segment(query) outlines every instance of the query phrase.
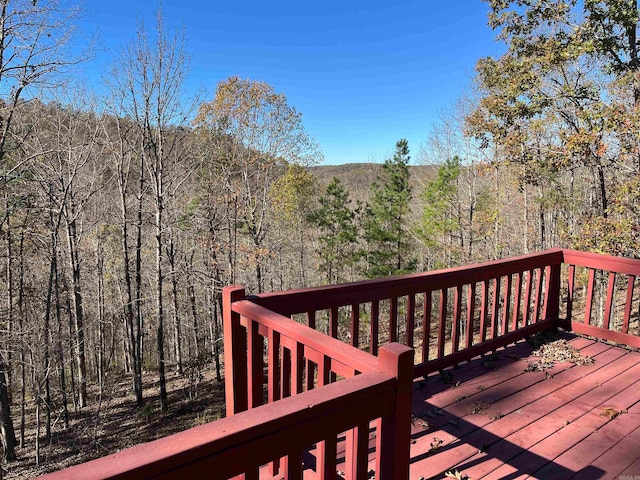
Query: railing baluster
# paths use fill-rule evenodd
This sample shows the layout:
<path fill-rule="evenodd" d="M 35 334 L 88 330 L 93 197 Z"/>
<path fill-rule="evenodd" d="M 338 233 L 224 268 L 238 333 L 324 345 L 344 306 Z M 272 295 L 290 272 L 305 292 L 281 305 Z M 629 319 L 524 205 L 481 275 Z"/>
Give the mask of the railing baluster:
<path fill-rule="evenodd" d="M 462 292 L 462 285 L 457 285 L 454 292 L 454 310 L 452 328 L 452 333 L 451 337 L 452 341 L 452 352 L 457 352 L 459 349 L 460 329 Z"/>
<path fill-rule="evenodd" d="M 398 297 L 392 297 L 390 300 L 389 337 L 389 343 L 397 342 L 397 330 L 398 308 Z"/>
<path fill-rule="evenodd" d="M 268 402 L 271 403 L 280 399 L 280 375 L 279 367 L 280 345 L 280 333 L 274 330 L 269 330 L 268 349 Z"/>
<path fill-rule="evenodd" d="M 627 293 L 626 298 L 625 309 L 622 328 L 622 333 L 628 334 L 629 330 L 629 326 L 631 313 L 631 309 L 633 300 L 633 296 L 635 279 L 635 275 L 629 275 L 628 278 Z"/>
<path fill-rule="evenodd" d="M 514 296 L 514 301 L 511 331 L 516 331 L 518 328 L 518 322 L 520 314 L 521 305 L 522 283 L 522 272 L 518 272 L 516 275 L 516 282 Z"/>
<path fill-rule="evenodd" d="M 608 284 L 606 301 L 604 315 L 603 328 L 609 330 L 611 323 L 611 314 L 614 307 L 614 292 L 615 288 L 616 272 L 610 272 L 608 279 Z"/>
<path fill-rule="evenodd" d="M 310 360 L 307 360 L 306 365 L 306 387 L 308 391 L 314 388 L 314 379 L 316 370 L 316 366 L 314 362 Z M 307 312 L 307 326 L 315 331 L 316 328 L 316 311 L 312 310 Z"/>
<path fill-rule="evenodd" d="M 423 293 L 423 329 L 422 352 L 422 361 L 423 363 L 429 360 L 430 340 L 431 315 L 432 311 L 432 292 L 428 291 Z"/>
<path fill-rule="evenodd" d="M 292 394 L 298 394 L 303 391 L 304 361 L 304 346 L 301 342 L 296 342 L 295 352 L 292 352 L 292 379 L 295 383 L 292 387 Z"/>
<path fill-rule="evenodd" d="M 329 332 L 329 336 L 336 338 L 338 337 L 338 328 L 339 310 L 338 306 L 333 306 L 330 310 Z"/>
<path fill-rule="evenodd" d="M 321 479 L 334 480 L 337 478 L 336 473 L 337 445 L 337 441 L 335 435 L 331 435 L 322 442 L 319 442 L 316 446 L 316 464 L 317 478 Z"/>
<path fill-rule="evenodd" d="M 408 297 L 407 308 L 407 312 L 406 319 L 407 317 L 406 338 L 406 343 L 409 347 L 414 348 L 414 341 L 415 319 L 415 313 L 416 303 L 415 294 L 410 294 Z"/>
<path fill-rule="evenodd" d="M 508 326 L 511 303 L 512 283 L 512 275 L 506 275 L 506 286 L 504 295 L 504 299 L 502 321 L 502 327 L 501 336 L 509 332 Z"/>
<path fill-rule="evenodd" d="M 287 348 L 281 345 L 281 398 L 285 398 L 291 396 L 291 351 Z"/>
<path fill-rule="evenodd" d="M 540 305 L 542 294 L 543 278 L 543 269 L 541 268 L 536 269 L 537 274 L 537 278 L 535 296 L 534 312 L 533 314 L 532 323 L 536 323 L 539 321 Z"/>
<path fill-rule="evenodd" d="M 323 361 L 318 366 L 318 382 L 319 386 L 324 386 L 330 383 L 330 379 L 331 375 L 330 367 L 331 359 L 327 355 L 323 355 Z"/>
<path fill-rule="evenodd" d="M 285 479 L 290 480 L 302 480 L 302 453 L 300 449 L 294 447 L 283 460 L 283 474 Z"/>
<path fill-rule="evenodd" d="M 351 322 L 350 326 L 351 334 L 351 345 L 357 348 L 359 347 L 359 316 L 360 312 L 359 310 L 360 306 L 356 303 L 351 305 Z"/>
<path fill-rule="evenodd" d="M 248 325 L 247 332 L 247 346 L 248 362 L 247 360 L 248 375 L 249 409 L 254 408 L 263 404 L 263 389 L 264 375 L 263 368 L 264 346 L 263 338 L 259 333 L 259 323 L 247 318 Z"/>
<path fill-rule="evenodd" d="M 500 298 L 500 294 L 501 278 L 498 277 L 493 280 L 493 304 L 492 308 L 491 331 L 491 339 L 497 338 L 499 318 Z"/>
<path fill-rule="evenodd" d="M 488 280 L 484 280 L 482 283 L 481 308 L 480 311 L 480 343 L 486 341 L 486 331 L 487 311 L 489 298 L 489 287 Z"/>
<path fill-rule="evenodd" d="M 474 328 L 475 302 L 475 294 L 476 286 L 475 281 L 467 286 L 467 311 L 466 334 L 466 348 L 470 348 L 473 344 Z"/>
<path fill-rule="evenodd" d="M 444 288 L 440 290 L 440 303 L 439 307 L 438 330 L 438 358 L 442 358 L 444 355 L 445 335 L 445 331 L 447 311 L 447 301 L 448 289 Z"/>
<path fill-rule="evenodd" d="M 360 424 L 356 427 L 348 431 L 346 435 L 345 463 L 347 472 L 347 478 L 354 480 L 366 480 L 368 477 L 368 452 L 369 424 L 368 422 Z"/>
<path fill-rule="evenodd" d="M 371 311 L 370 326 L 371 330 L 370 337 L 370 354 L 377 356 L 378 352 L 379 332 L 379 301 L 375 300 L 371 302 Z"/>
<path fill-rule="evenodd" d="M 595 279 L 595 269 L 589 269 L 589 275 L 586 300 L 585 309 L 584 324 L 589 325 L 591 324 L 591 316 L 593 300 L 593 296 Z"/>
<path fill-rule="evenodd" d="M 258 480 L 259 478 L 259 467 L 255 468 L 253 468 L 247 471 L 243 476 L 244 480 Z"/>
<path fill-rule="evenodd" d="M 531 308 L 531 301 L 533 281 L 534 270 L 528 270 L 526 283 L 524 304 L 523 307 L 523 326 L 527 326 L 532 323 L 530 314 Z"/>
<path fill-rule="evenodd" d="M 566 320 L 570 322 L 572 321 L 573 311 L 573 303 L 575 292 L 575 265 L 570 265 L 568 271 L 568 286 L 567 299 L 566 316 Z"/>

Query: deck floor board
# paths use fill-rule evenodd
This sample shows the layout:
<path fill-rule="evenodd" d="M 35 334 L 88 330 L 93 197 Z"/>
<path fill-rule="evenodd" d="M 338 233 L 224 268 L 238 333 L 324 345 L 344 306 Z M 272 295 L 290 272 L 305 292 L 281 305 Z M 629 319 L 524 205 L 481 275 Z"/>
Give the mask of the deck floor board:
<path fill-rule="evenodd" d="M 640 354 L 583 338 L 564 335 L 582 354 L 594 357 L 595 363 L 583 366 L 561 361 L 545 372 L 524 372 L 532 347 L 522 342 L 468 363 L 443 375 L 435 374 L 416 384 L 414 392 L 414 414 L 416 421 L 412 428 L 411 465 L 411 479 L 446 478 L 445 472 L 456 470 L 474 480 L 481 478 L 617 478 L 621 475 L 631 476 L 640 475 Z M 602 413 L 623 412 L 613 418 Z"/>

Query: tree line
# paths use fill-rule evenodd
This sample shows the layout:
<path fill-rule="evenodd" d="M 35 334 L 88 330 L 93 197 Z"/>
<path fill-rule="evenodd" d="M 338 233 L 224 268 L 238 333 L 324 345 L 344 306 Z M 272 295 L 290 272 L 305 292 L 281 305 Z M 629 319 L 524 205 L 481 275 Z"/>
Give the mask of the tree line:
<path fill-rule="evenodd" d="M 217 85 L 213 99 L 189 99 L 184 87 L 190 66 L 183 32 L 167 31 L 160 14 L 153 30 L 140 25 L 135 37 L 114 57 L 102 94 L 64 87 L 63 73 L 84 58 L 68 56 L 65 46 L 76 11 L 30 1 L 3 2 L 0 47 L 0 164 L 3 306 L 0 310 L 0 432 L 6 460 L 15 459 L 18 447 L 24 446 L 28 414 L 35 412 L 36 463 L 40 461 L 40 442 L 69 426 L 70 419 L 93 401 L 89 391 L 101 391 L 111 375 L 128 375 L 138 408 L 145 404 L 144 387 L 150 370 L 158 373 L 161 411 L 169 409 L 165 378 L 168 367 L 184 375 L 194 365 L 210 365 L 221 380 L 221 290 L 225 285 L 244 284 L 251 293 L 393 275 L 487 260 L 559 245 L 636 257 L 638 250 L 638 202 L 640 198 L 640 80 L 637 37 L 638 10 L 636 1 L 489 1 L 490 21 L 507 48 L 503 56 L 478 60 L 474 90 L 436 124 L 414 160 L 425 166 L 417 174 L 410 168 L 411 152 L 407 141 L 400 138 L 361 201 L 353 201 L 348 178 L 324 179 L 308 167 L 322 162 L 321 148 L 304 129 L 301 114 L 269 84 L 231 76 Z"/>

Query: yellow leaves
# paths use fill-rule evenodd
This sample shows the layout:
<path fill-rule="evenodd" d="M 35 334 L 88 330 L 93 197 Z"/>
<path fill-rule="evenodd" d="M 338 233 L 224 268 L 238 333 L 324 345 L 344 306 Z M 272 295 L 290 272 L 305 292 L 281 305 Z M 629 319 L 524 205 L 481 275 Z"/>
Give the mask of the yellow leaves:
<path fill-rule="evenodd" d="M 286 173 L 275 181 L 271 192 L 271 196 L 275 210 L 287 221 L 291 221 L 300 210 L 304 210 L 310 200 L 314 182 L 313 176 L 303 167 L 299 165 L 290 164 L 287 169 Z"/>

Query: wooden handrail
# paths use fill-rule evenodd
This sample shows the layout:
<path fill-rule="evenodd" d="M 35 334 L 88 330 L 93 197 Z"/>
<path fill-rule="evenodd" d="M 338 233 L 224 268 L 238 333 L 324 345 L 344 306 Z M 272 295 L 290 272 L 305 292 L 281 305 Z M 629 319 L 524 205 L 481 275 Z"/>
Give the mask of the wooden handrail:
<path fill-rule="evenodd" d="M 391 373 L 373 372 L 339 382 L 220 420 L 144 444 L 104 457 L 43 476 L 42 480 L 82 480 L 160 478 L 196 478 L 204 472 L 208 472 L 208 478 L 225 479 L 244 473 L 256 476 L 260 467 L 270 461 L 290 454 L 299 455 L 304 448 L 362 423 L 394 414 L 394 398 L 396 394 L 396 380 Z"/>
<path fill-rule="evenodd" d="M 233 303 L 232 310 L 240 315 L 257 320 L 267 328 L 276 330 L 281 334 L 317 351 L 329 353 L 333 359 L 345 364 L 360 372 L 372 372 L 378 368 L 378 362 L 375 357 L 361 350 L 355 349 L 338 340 L 311 329 L 278 313 L 272 311 L 249 300 L 244 300 Z"/>
<path fill-rule="evenodd" d="M 387 299 L 395 297 L 421 293 L 427 290 L 433 291 L 473 283 L 477 283 L 550 265 L 560 265 L 563 260 L 563 249 L 550 249 L 543 252 L 531 254 L 500 260 L 415 274 L 411 274 L 357 282 L 254 295 L 250 297 L 251 301 L 286 316 L 302 313 L 312 310 L 325 310 L 337 305 L 349 305 Z"/>

